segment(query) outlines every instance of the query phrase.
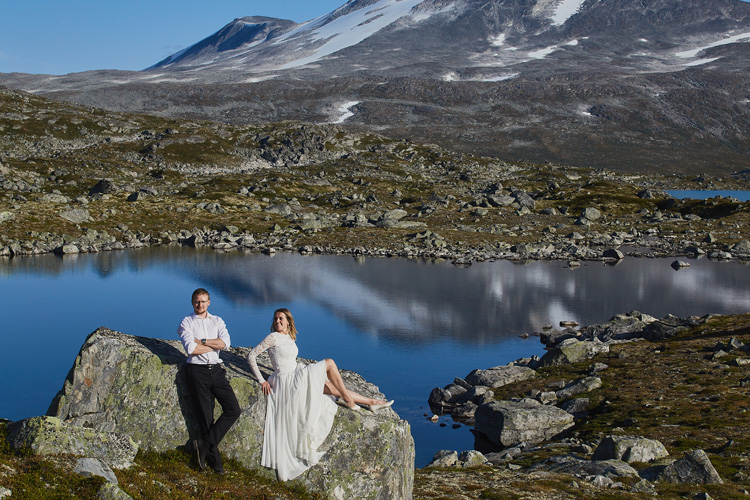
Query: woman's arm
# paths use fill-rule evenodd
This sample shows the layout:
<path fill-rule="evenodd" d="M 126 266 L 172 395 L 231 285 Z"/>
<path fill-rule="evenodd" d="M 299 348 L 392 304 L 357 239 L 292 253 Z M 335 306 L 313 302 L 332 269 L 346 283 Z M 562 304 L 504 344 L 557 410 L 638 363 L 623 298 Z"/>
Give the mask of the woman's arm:
<path fill-rule="evenodd" d="M 270 384 L 263 378 L 258 367 L 256 359 L 259 354 L 274 346 L 275 344 L 275 336 L 272 332 L 260 343 L 251 350 L 247 357 L 249 364 L 254 375 L 263 388 L 263 392 L 267 395 L 271 392 Z"/>

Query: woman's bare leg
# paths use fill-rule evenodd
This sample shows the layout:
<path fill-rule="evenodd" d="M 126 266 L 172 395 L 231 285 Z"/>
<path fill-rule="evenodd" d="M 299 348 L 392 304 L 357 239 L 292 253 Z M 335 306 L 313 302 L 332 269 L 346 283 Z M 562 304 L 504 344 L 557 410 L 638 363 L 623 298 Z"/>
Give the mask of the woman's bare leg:
<path fill-rule="evenodd" d="M 348 406 L 353 406 L 356 404 L 364 404 L 369 405 L 386 403 L 385 401 L 366 397 L 353 391 L 347 390 L 339 371 L 334 361 L 330 358 L 325 360 L 326 364 L 327 378 L 329 379 L 325 382 L 324 389 L 324 393 L 342 398 L 346 402 Z"/>

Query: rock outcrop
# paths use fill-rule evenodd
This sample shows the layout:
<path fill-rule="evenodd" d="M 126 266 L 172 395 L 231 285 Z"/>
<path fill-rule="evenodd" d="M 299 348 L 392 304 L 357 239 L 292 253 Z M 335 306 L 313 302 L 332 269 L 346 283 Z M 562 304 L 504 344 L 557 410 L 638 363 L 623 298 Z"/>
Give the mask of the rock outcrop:
<path fill-rule="evenodd" d="M 48 415 L 71 429 L 86 429 L 130 437 L 140 448 L 158 451 L 170 450 L 187 444 L 197 429 L 186 381 L 185 356 L 180 342 L 132 336 L 100 327 L 87 338 L 61 390 L 50 405 Z M 321 448 L 327 452 L 322 461 L 297 479 L 307 488 L 333 498 L 411 499 L 415 453 L 409 425 L 389 409 L 376 414 L 367 412 L 338 412 L 331 432 Z M 265 399 L 244 358 L 247 349 L 234 348 L 222 354 L 229 380 L 243 409 L 241 417 L 229 432 L 220 446 L 223 454 L 267 475 L 275 473 L 259 467 L 265 415 Z M 346 384 L 360 393 L 382 397 L 377 388 L 354 373 L 343 371 Z M 270 372 L 268 356 L 261 356 L 258 361 L 262 371 Z"/>

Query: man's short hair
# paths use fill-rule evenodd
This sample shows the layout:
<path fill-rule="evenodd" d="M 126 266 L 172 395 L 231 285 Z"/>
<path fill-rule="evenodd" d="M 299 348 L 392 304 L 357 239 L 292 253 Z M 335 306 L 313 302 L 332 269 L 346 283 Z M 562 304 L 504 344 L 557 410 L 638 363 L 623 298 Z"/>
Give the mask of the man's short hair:
<path fill-rule="evenodd" d="M 202 288 L 197 288 L 192 294 L 191 298 L 191 302 L 195 301 L 195 298 L 199 295 L 204 295 L 204 294 L 209 297 L 209 301 L 210 299 L 210 295 L 208 291 L 206 289 Z"/>

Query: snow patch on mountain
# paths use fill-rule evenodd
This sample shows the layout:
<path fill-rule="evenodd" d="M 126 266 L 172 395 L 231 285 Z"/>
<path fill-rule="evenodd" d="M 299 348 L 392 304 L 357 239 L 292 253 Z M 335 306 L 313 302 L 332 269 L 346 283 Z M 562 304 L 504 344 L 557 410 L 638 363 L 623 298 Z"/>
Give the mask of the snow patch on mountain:
<path fill-rule="evenodd" d="M 513 74 L 502 75 L 473 79 L 473 81 L 492 82 L 496 82 L 503 81 L 511 79 L 518 77 L 521 73 L 511 73 Z"/>
<path fill-rule="evenodd" d="M 450 4 L 439 9 L 420 10 L 416 12 L 412 13 L 412 20 L 415 22 L 420 22 L 430 18 L 435 15 L 452 11 L 455 7 L 455 2 L 452 4 Z"/>
<path fill-rule="evenodd" d="M 697 66 L 710 63 L 719 59 L 721 58 L 719 57 L 713 57 L 715 58 L 711 58 L 701 59 L 685 63 L 684 62 L 684 66 Z"/>
<path fill-rule="evenodd" d="M 528 56 L 534 59 L 543 59 L 547 56 L 557 51 L 563 46 L 574 46 L 578 45 L 579 41 L 577 40 L 572 40 L 561 45 L 555 45 L 539 49 L 528 53 Z"/>
<path fill-rule="evenodd" d="M 731 36 L 707 45 L 688 50 L 683 51 L 676 53 L 676 56 L 682 58 L 690 58 L 695 57 L 704 50 L 711 48 L 734 43 L 745 42 L 750 42 L 750 32 L 743 33 Z"/>
<path fill-rule="evenodd" d="M 456 72 L 451 72 L 443 75 L 442 80 L 448 82 L 468 81 L 489 82 L 496 82 L 503 81 L 518 77 L 521 73 L 513 73 L 509 74 L 495 75 L 475 77 L 460 77 Z"/>
<path fill-rule="evenodd" d="M 312 54 L 286 64 L 280 69 L 287 69 L 307 65 L 348 47 L 358 44 L 377 32 L 410 14 L 411 10 L 424 0 L 382 0 L 372 5 L 344 15 L 324 24 L 310 23 L 316 29 L 309 31 L 310 26 L 305 30 L 301 27 L 279 39 L 290 39 L 297 35 L 308 35 L 312 41 L 326 41 L 323 45 L 314 50 Z"/>
<path fill-rule="evenodd" d="M 357 105 L 361 101 L 351 101 L 343 104 L 339 106 L 338 111 L 341 114 L 331 123 L 343 123 L 347 119 L 354 116 L 354 112 L 349 109 Z"/>
<path fill-rule="evenodd" d="M 564 0 L 558 4 L 555 9 L 551 19 L 554 26 L 558 26 L 563 24 L 571 17 L 579 11 L 585 0 Z"/>
<path fill-rule="evenodd" d="M 496 36 L 490 38 L 489 41 L 490 45 L 499 47 L 504 45 L 506 37 L 507 36 L 503 33 Z"/>

